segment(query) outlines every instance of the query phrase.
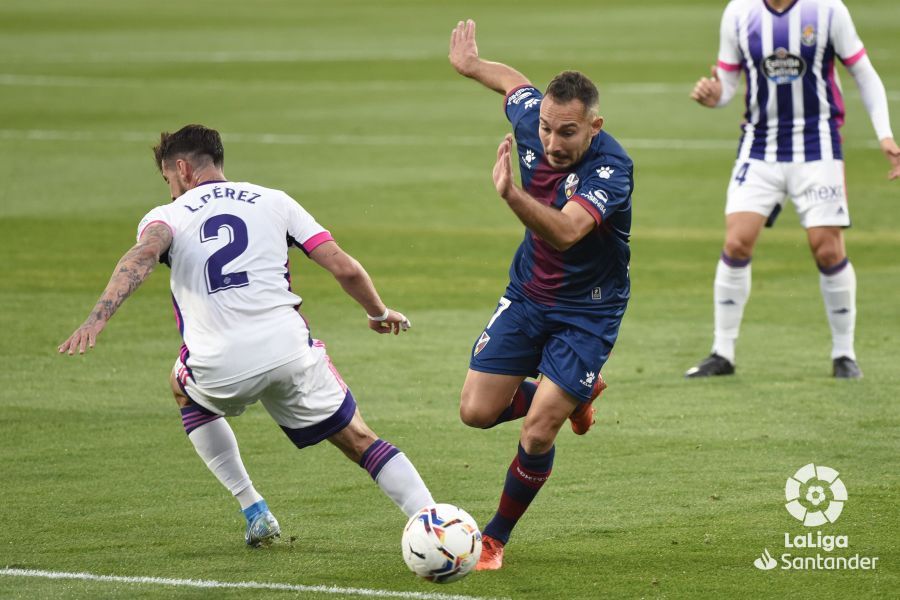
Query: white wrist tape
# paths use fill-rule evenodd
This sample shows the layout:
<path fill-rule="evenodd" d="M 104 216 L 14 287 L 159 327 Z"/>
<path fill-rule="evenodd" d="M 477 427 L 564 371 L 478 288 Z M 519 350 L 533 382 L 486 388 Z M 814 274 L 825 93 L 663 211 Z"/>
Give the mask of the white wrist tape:
<path fill-rule="evenodd" d="M 390 308 L 386 307 L 384 312 L 381 316 L 377 316 L 367 315 L 368 319 L 372 321 L 378 322 L 382 322 L 386 320 L 390 313 Z"/>

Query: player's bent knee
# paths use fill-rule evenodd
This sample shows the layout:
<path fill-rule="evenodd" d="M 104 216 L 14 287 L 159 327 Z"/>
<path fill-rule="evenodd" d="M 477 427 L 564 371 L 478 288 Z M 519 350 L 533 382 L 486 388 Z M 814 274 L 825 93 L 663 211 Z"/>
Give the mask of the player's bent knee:
<path fill-rule="evenodd" d="M 751 258 L 753 249 L 753 244 L 747 243 L 746 241 L 738 239 L 729 239 L 725 241 L 724 250 L 725 254 L 730 258 L 737 260 L 747 260 Z"/>
<path fill-rule="evenodd" d="M 844 254 L 839 247 L 832 247 L 831 246 L 817 248 L 814 255 L 817 265 L 822 269 L 827 269 L 835 266 L 844 260 Z"/>
<path fill-rule="evenodd" d="M 523 447 L 528 454 L 541 454 L 547 452 L 553 445 L 559 430 L 559 426 L 547 420 L 543 420 L 527 424 L 523 428 L 520 440 Z"/>
<path fill-rule="evenodd" d="M 549 451 L 554 444 L 557 432 L 556 430 L 551 431 L 546 429 L 532 428 L 523 430 L 520 441 L 523 448 L 529 454 L 543 454 Z"/>
<path fill-rule="evenodd" d="M 478 406 L 471 402 L 462 401 L 460 405 L 460 419 L 466 426 L 477 428 L 485 428 L 492 424 L 496 419 L 496 415 L 490 415 L 483 408 Z"/>

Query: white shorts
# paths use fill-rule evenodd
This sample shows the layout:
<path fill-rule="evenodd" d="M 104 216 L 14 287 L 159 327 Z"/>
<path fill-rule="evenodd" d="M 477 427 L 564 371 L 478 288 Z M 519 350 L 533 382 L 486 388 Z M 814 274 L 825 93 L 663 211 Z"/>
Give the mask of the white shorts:
<path fill-rule="evenodd" d="M 298 447 L 313 445 L 347 427 L 356 410 L 356 404 L 350 391 L 331 362 L 321 341 L 314 339 L 310 352 L 299 358 L 268 371 L 238 382 L 216 387 L 204 387 L 197 384 L 183 360 L 184 352 L 174 364 L 173 373 L 182 390 L 190 400 L 216 414 L 224 416 L 236 416 L 242 414 L 247 407 L 258 400 Z"/>
<path fill-rule="evenodd" d="M 742 160 L 738 159 L 735 164 L 727 192 L 726 215 L 738 212 L 754 212 L 768 217 L 767 226 L 772 226 L 787 197 L 791 197 L 803 228 L 827 226 L 847 227 L 851 224 L 847 202 L 843 160 L 825 160 L 795 163 L 783 162 L 767 162 L 754 159 Z"/>

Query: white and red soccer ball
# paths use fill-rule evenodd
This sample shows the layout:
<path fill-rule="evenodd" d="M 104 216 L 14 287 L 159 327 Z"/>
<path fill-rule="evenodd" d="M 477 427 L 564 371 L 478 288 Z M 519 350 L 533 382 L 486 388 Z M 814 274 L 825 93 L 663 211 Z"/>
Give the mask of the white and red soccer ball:
<path fill-rule="evenodd" d="M 415 574 L 434 583 L 446 583 L 460 579 L 473 570 L 479 559 L 482 549 L 482 536 L 474 519 L 464 509 L 448 504 L 437 504 L 425 507 L 410 518 L 405 527 L 402 538 L 402 549 L 404 561 Z"/>

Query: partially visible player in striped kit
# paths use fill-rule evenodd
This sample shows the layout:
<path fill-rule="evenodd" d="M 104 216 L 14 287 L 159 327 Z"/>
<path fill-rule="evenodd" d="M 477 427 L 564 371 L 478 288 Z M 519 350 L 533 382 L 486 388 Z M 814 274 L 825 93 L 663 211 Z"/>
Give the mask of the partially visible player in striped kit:
<path fill-rule="evenodd" d="M 900 152 L 891 132 L 886 91 L 858 36 L 848 10 L 840 0 L 733 0 L 727 5 L 721 23 L 720 51 L 711 78 L 700 78 L 690 97 L 705 107 L 722 107 L 734 97 L 741 69 L 746 78 L 746 113 L 739 148 L 727 193 L 726 214 L 726 238 L 714 281 L 715 333 L 712 354 L 686 372 L 686 378 L 734 374 L 735 344 L 751 285 L 750 257 L 763 226 L 772 226 L 787 196 L 792 199 L 820 272 L 820 285 L 833 340 L 832 352 L 833 376 L 840 378 L 861 378 L 854 349 L 856 276 L 846 254 L 842 229 L 850 225 L 839 129 L 844 119 L 844 105 L 834 59 L 840 60 L 855 79 L 883 151 L 891 165 L 889 179 L 900 178 Z"/>

